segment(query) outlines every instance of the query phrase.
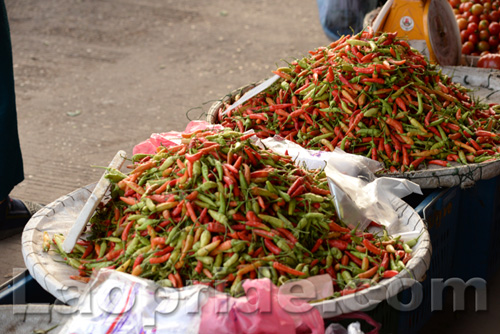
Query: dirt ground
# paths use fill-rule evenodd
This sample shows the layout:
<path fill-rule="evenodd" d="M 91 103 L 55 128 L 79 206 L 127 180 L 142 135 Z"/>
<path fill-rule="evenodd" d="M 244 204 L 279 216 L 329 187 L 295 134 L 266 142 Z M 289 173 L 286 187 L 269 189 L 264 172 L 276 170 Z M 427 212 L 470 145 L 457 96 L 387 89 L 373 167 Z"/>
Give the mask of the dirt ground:
<path fill-rule="evenodd" d="M 26 179 L 13 192 L 18 197 L 47 204 L 81 186 L 97 181 L 103 170 L 91 166 L 106 166 L 118 150 L 122 149 L 131 154 L 133 146 L 156 132 L 183 130 L 189 120 L 202 117 L 214 101 L 234 89 L 270 76 L 272 70 L 286 59 L 294 58 L 329 42 L 320 26 L 316 1 L 217 0 L 199 1 L 147 0 L 143 1 L 116 0 L 110 1 L 81 0 L 7 0 L 6 4 L 11 26 L 17 97 L 20 138 L 23 152 Z"/>

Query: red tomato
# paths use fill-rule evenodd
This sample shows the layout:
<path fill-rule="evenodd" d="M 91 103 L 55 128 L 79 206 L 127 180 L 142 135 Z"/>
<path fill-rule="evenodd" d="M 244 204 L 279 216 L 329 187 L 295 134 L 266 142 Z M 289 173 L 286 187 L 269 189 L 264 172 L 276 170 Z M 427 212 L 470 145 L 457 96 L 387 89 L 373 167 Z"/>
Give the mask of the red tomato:
<path fill-rule="evenodd" d="M 500 32 L 500 23 L 496 22 L 491 22 L 488 27 L 488 31 L 489 31 L 491 35 L 498 35 Z"/>
<path fill-rule="evenodd" d="M 489 46 L 490 44 L 490 50 L 492 50 L 496 49 L 499 44 L 499 40 L 498 36 L 494 35 L 491 35 L 488 40 Z"/>
<path fill-rule="evenodd" d="M 468 41 L 466 41 L 462 46 L 462 54 L 468 55 L 472 53 L 474 49 L 474 44 L 472 42 Z"/>
<path fill-rule="evenodd" d="M 469 34 L 475 33 L 477 31 L 478 25 L 476 23 L 472 22 L 470 23 L 469 23 L 467 27 L 467 32 L 468 30 Z"/>
<path fill-rule="evenodd" d="M 491 11 L 489 14 L 489 17 L 490 21 L 494 22 L 498 22 L 500 18 L 500 14 L 496 9 L 495 11 Z"/>
<path fill-rule="evenodd" d="M 449 0 L 449 2 L 453 9 L 454 8 L 458 8 L 461 2 L 460 0 Z"/>
<path fill-rule="evenodd" d="M 467 25 L 468 25 L 467 19 L 463 18 L 459 18 L 457 21 L 458 26 L 460 31 L 467 29 Z"/>
<path fill-rule="evenodd" d="M 484 8 L 482 4 L 478 3 L 472 5 L 471 9 L 471 13 L 476 16 L 478 16 L 482 13 Z"/>
<path fill-rule="evenodd" d="M 468 22 L 479 24 L 480 20 L 478 15 L 474 15 L 472 14 L 467 18 Z"/>
<path fill-rule="evenodd" d="M 463 43 L 468 40 L 469 35 L 470 35 L 467 30 L 463 30 L 460 32 L 461 38 L 462 43 Z"/>
<path fill-rule="evenodd" d="M 491 68 L 500 69 L 500 54 L 492 53 L 488 54 L 487 54 L 480 57 L 477 64 L 477 67 L 486 68 Z"/>
<path fill-rule="evenodd" d="M 488 42 L 483 40 L 477 43 L 477 50 L 480 52 L 489 51 L 490 46 Z"/>
<path fill-rule="evenodd" d="M 482 40 L 488 40 L 488 39 L 490 35 L 488 31 L 489 30 L 480 30 L 479 33 L 479 39 Z"/>
<path fill-rule="evenodd" d="M 473 5 L 473 3 L 471 2 L 464 2 L 463 5 L 463 12 L 470 12 Z"/>
<path fill-rule="evenodd" d="M 462 30 L 460 33 L 460 39 L 462 40 L 462 44 L 469 40 L 469 36 L 470 34 L 466 31 L 468 30 Z"/>
<path fill-rule="evenodd" d="M 489 18 L 488 14 L 484 13 L 480 15 L 479 14 L 479 19 L 482 20 L 487 20 L 489 22 L 488 18 Z"/>
<path fill-rule="evenodd" d="M 481 20 L 478 24 L 478 28 L 481 32 L 483 30 L 487 30 L 489 26 L 489 24 L 490 24 L 488 20 Z M 458 21 L 457 22 L 458 24 Z"/>
<path fill-rule="evenodd" d="M 477 33 L 473 33 L 469 35 L 468 40 L 474 44 L 474 45 L 478 44 L 479 40 L 479 37 Z"/>

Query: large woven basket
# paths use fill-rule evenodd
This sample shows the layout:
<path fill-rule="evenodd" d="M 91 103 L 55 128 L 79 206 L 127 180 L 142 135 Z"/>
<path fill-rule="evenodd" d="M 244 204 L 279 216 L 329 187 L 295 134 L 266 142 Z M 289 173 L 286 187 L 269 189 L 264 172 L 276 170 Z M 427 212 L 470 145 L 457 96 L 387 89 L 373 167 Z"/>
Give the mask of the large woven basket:
<path fill-rule="evenodd" d="M 78 271 L 64 263 L 58 254 L 53 251 L 47 252 L 42 251 L 43 232 L 47 232 L 51 235 L 58 233 L 67 233 L 91 194 L 94 184 L 76 190 L 69 194 L 62 197 L 51 203 L 32 217 L 26 226 L 22 238 L 22 251 L 26 266 L 33 277 L 43 288 L 59 300 L 73 306 L 85 289 L 86 284 L 69 279 L 69 275 L 78 275 Z M 430 264 L 431 252 L 430 238 L 424 223 L 418 214 L 406 203 L 398 199 L 393 202 L 401 222 L 401 232 L 412 231 L 417 231 L 421 236 L 413 252 L 413 257 L 407 264 L 407 270 L 390 279 L 384 280 L 380 284 L 355 294 L 312 304 L 321 311 L 325 318 L 366 308 L 397 294 L 403 283 L 412 285 L 423 278 Z"/>
<path fill-rule="evenodd" d="M 462 188 L 468 188 L 474 186 L 476 181 L 490 179 L 496 176 L 500 175 L 500 160 L 464 165 L 456 163 L 451 167 L 442 167 L 434 165 L 415 171 L 400 173 L 386 173 L 376 175 L 408 179 L 418 184 L 424 189 L 433 189 L 443 187 L 448 187 L 459 186 Z M 497 89 L 500 85 L 500 72 L 491 70 L 481 69 L 478 75 L 473 75 L 476 69 L 460 67 L 446 67 L 445 71 L 464 86 L 474 84 L 476 92 L 478 93 L 489 102 L 500 102 L 500 93 Z M 212 124 L 220 124 L 220 112 L 235 102 L 247 92 L 262 82 L 264 80 L 238 88 L 231 92 L 213 104 L 209 109 L 206 120 Z M 498 81 L 499 86 L 493 86 Z"/>

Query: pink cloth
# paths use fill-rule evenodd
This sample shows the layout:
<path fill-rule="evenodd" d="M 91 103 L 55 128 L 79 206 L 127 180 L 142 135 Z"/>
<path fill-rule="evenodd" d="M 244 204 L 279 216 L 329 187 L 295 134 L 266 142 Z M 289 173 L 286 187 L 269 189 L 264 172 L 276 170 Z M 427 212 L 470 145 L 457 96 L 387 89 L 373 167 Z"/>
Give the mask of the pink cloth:
<path fill-rule="evenodd" d="M 279 293 L 279 289 L 268 279 L 245 280 L 243 287 L 246 293 L 246 297 L 234 298 L 219 294 L 210 298 L 202 309 L 202 318 L 199 333 L 204 334 L 216 333 L 220 334 L 241 333 L 247 334 L 282 333 L 299 333 L 324 334 L 324 323 L 319 311 L 303 300 L 298 299 L 288 294 Z"/>
<path fill-rule="evenodd" d="M 192 133 L 199 130 L 212 129 L 223 129 L 222 125 L 213 125 L 205 121 L 191 121 L 185 128 L 184 132 L 180 132 L 174 131 L 163 133 L 155 133 L 150 136 L 150 138 L 136 145 L 133 149 L 133 155 L 140 153 L 143 154 L 153 154 L 157 153 L 156 148 L 160 146 L 165 146 L 165 147 L 177 145 L 176 140 L 180 140 L 182 133 Z"/>

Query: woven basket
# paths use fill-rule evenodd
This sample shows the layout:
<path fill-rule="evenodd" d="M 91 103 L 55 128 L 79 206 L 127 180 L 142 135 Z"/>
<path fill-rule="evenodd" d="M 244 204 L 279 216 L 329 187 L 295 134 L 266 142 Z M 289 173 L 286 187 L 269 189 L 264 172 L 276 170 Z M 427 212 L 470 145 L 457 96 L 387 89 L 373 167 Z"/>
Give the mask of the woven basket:
<path fill-rule="evenodd" d="M 216 124 L 220 123 L 219 115 L 219 111 L 225 104 L 230 105 L 237 101 L 240 98 L 247 92 L 253 88 L 257 86 L 265 80 L 262 80 L 257 82 L 246 85 L 234 90 L 219 100 L 214 103 L 209 109 L 207 113 L 206 121 L 212 124 Z"/>
<path fill-rule="evenodd" d="M 42 249 L 43 232 L 47 231 L 50 235 L 57 233 L 67 233 L 91 194 L 95 184 L 75 190 L 67 195 L 63 196 L 45 207 L 33 216 L 26 226 L 22 238 L 22 251 L 26 266 L 33 278 L 47 291 L 62 302 L 73 305 L 86 288 L 86 284 L 69 279 L 69 275 L 78 275 L 78 271 L 60 260 L 59 256 L 52 251 L 45 253 Z M 424 223 L 417 213 L 406 203 L 396 198 L 393 203 L 401 222 L 401 232 L 412 231 L 417 231 L 422 234 L 417 244 L 414 248 L 413 257 L 407 264 L 407 271 L 403 271 L 393 278 L 384 280 L 380 284 L 354 294 L 313 304 L 317 308 L 322 312 L 325 318 L 362 309 L 395 295 L 402 279 L 414 278 L 414 283 L 423 278 L 430 264 L 431 252 L 430 238 Z M 364 302 L 358 303 L 359 297 Z"/>
<path fill-rule="evenodd" d="M 443 187 L 448 187 L 459 186 L 462 188 L 469 188 L 475 185 L 476 181 L 490 179 L 500 175 L 500 160 L 465 165 L 455 162 L 450 163 L 453 167 L 441 167 L 434 165 L 427 166 L 426 168 L 415 171 L 400 173 L 384 173 L 376 176 L 383 176 L 408 179 L 418 184 L 424 189 L 433 189 Z M 211 106 L 207 114 L 207 121 L 212 124 L 220 124 L 219 111 L 226 105 L 231 105 L 244 95 L 248 91 L 262 82 L 264 80 L 241 87 L 235 90 L 225 96 Z M 476 83 L 481 88 L 483 92 L 488 89 L 493 89 L 489 85 L 486 89 L 486 84 L 490 85 L 500 79 L 498 73 L 492 74 L 490 69 L 479 73 L 488 73 L 487 79 L 481 79 L 476 76 L 474 77 L 466 68 L 460 67 L 447 67 L 446 70 L 450 75 L 454 74 L 464 86 L 468 82 Z M 500 101 L 500 92 L 498 98 Z"/>

